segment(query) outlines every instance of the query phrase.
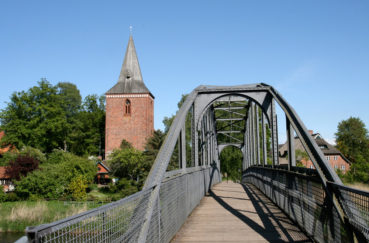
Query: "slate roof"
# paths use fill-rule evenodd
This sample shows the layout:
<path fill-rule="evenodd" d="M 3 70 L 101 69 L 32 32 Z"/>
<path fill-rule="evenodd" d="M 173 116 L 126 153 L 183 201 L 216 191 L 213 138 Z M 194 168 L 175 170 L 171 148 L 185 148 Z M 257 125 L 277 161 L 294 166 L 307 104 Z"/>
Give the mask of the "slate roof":
<path fill-rule="evenodd" d="M 106 94 L 128 94 L 141 93 L 139 94 L 149 93 L 153 97 L 154 97 L 144 83 L 141 72 L 132 36 L 130 36 L 125 55 L 118 81 L 111 89 L 106 92 Z"/>

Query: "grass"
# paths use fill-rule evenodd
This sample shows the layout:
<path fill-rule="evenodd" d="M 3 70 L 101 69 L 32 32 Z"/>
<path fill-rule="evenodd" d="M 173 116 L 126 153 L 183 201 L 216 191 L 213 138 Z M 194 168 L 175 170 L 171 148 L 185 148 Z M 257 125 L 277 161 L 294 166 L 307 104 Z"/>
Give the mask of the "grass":
<path fill-rule="evenodd" d="M 119 193 L 110 193 L 102 192 L 97 189 L 92 189 L 87 195 L 88 200 L 98 201 L 103 202 L 109 202 L 118 200 L 122 198 L 123 196 Z"/>
<path fill-rule="evenodd" d="M 351 184 L 346 184 L 347 186 L 352 187 L 359 190 L 368 191 L 369 193 L 369 184 L 359 183 L 353 183 Z"/>
<path fill-rule="evenodd" d="M 101 205 L 98 204 L 86 203 L 80 203 L 76 204 L 70 203 L 65 203 L 62 201 L 40 201 L 36 202 L 28 201 L 20 201 L 18 202 L 5 202 L 0 204 L 0 232 L 23 232 L 27 226 L 33 226 L 46 223 L 49 223 L 66 217 L 83 212 Z"/>

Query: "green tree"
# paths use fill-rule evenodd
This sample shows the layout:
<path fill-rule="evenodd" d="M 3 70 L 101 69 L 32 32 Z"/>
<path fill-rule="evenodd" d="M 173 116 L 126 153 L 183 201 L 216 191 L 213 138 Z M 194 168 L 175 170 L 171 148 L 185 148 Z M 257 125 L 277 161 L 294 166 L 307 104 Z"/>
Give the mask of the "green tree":
<path fill-rule="evenodd" d="M 128 149 L 132 149 L 133 147 L 131 143 L 124 139 L 121 141 L 120 148 L 121 149 L 123 150 Z"/>
<path fill-rule="evenodd" d="M 4 130 L 7 135 L 3 137 L 4 142 L 12 144 L 18 148 L 25 146 L 31 146 L 39 149 L 45 152 L 49 152 L 58 147 L 63 147 L 65 139 L 65 135 L 64 131 L 68 128 L 68 123 L 65 112 L 61 104 L 62 102 L 60 96 L 56 87 L 52 85 L 44 79 L 37 83 L 38 85 L 31 88 L 26 92 L 23 91 L 12 94 L 11 99 L 6 108 L 0 112 L 1 129 Z"/>
<path fill-rule="evenodd" d="M 61 97 L 62 105 L 68 117 L 71 117 L 79 112 L 81 105 L 82 99 L 79 91 L 76 85 L 69 82 L 59 82 L 56 86 L 58 93 Z"/>
<path fill-rule="evenodd" d="M 338 125 L 336 134 L 336 138 L 337 148 L 342 152 L 344 156 L 348 158 L 352 163 L 350 167 L 350 171 L 343 176 L 344 180 L 352 182 L 355 181 L 366 183 L 369 183 L 369 138 L 368 131 L 365 127 L 365 125 L 360 118 L 350 117 L 349 119 L 341 121 Z"/>
<path fill-rule="evenodd" d="M 67 123 L 63 131 L 63 147 L 66 152 L 72 141 L 70 134 L 74 134 L 75 131 L 78 125 L 77 120 L 77 114 L 79 113 L 81 106 L 81 97 L 80 92 L 74 84 L 67 82 L 59 82 L 55 87 L 59 96 L 60 101 L 60 105 L 64 111 L 65 118 Z"/>
<path fill-rule="evenodd" d="M 347 158 L 354 163 L 360 161 L 366 160 L 369 156 L 369 138 L 368 131 L 365 127 L 365 125 L 360 118 L 350 117 L 349 119 L 341 121 L 338 125 L 337 132 L 335 133 L 336 139 L 337 147 L 343 154 Z"/>
<path fill-rule="evenodd" d="M 241 174 L 243 157 L 240 149 L 233 146 L 229 146 L 225 148 L 221 151 L 220 158 L 220 163 L 221 171 L 223 175 L 228 180 L 230 179 L 236 182 L 241 180 Z"/>
<path fill-rule="evenodd" d="M 146 158 L 146 160 L 150 161 L 153 163 L 164 141 L 165 135 L 161 130 L 155 130 L 153 134 L 147 141 L 145 148 L 144 154 Z"/>
<path fill-rule="evenodd" d="M 86 96 L 82 104 L 80 93 L 75 84 L 65 82 L 61 82 L 54 86 L 50 84 L 47 80 L 42 79 L 38 84 L 27 91 L 13 93 L 7 107 L 1 111 L 0 115 L 1 129 L 7 133 L 3 138 L 0 144 L 11 144 L 18 148 L 25 146 L 30 146 L 39 149 L 43 152 L 49 153 L 54 149 L 61 148 L 65 151 L 70 151 L 78 155 L 102 155 L 104 151 L 105 137 L 105 96 L 90 95 Z"/>
<path fill-rule="evenodd" d="M 139 181 L 143 181 L 146 177 L 151 167 L 151 163 L 146 160 L 142 152 L 136 149 L 132 148 L 125 149 L 118 149 L 114 150 L 110 156 L 109 164 L 113 174 L 120 178 L 126 178 L 132 180 Z"/>
<path fill-rule="evenodd" d="M 71 142 L 70 151 L 78 155 L 102 155 L 104 151 L 105 145 L 105 97 L 103 96 L 98 97 L 97 95 L 87 95 L 84 100 L 80 112 L 76 115 L 77 117 L 75 121 L 76 126 L 74 131 L 70 134 L 70 138 Z"/>

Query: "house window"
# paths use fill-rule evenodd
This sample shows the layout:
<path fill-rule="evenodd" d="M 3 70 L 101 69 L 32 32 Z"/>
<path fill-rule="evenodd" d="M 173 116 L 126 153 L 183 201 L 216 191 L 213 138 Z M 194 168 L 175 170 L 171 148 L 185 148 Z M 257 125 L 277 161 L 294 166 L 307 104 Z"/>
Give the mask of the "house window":
<path fill-rule="evenodd" d="M 330 156 L 326 156 L 326 160 L 330 161 L 328 160 L 330 160 Z"/>
<path fill-rule="evenodd" d="M 314 166 L 312 165 L 310 165 L 310 169 L 314 169 Z"/>
<path fill-rule="evenodd" d="M 341 170 L 345 170 L 345 165 L 341 165 Z"/>
<path fill-rule="evenodd" d="M 334 156 L 334 160 L 337 160 L 337 157 L 339 156 Z"/>
<path fill-rule="evenodd" d="M 334 165 L 334 168 L 337 169 L 338 169 L 338 165 Z"/>
<path fill-rule="evenodd" d="M 125 102 L 125 115 L 130 115 L 131 113 L 131 103 L 129 99 L 128 98 Z"/>

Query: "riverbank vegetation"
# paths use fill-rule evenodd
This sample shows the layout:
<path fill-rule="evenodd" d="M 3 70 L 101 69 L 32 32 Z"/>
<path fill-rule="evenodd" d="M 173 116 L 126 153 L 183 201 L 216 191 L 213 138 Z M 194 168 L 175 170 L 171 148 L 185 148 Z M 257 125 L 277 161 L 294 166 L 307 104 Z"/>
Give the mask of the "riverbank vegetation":
<path fill-rule="evenodd" d="M 27 226 L 37 225 L 51 222 L 73 215 L 77 214 L 102 205 L 101 203 L 87 202 L 74 202 L 52 201 L 20 201 L 18 202 L 4 202 L 0 204 L 0 232 L 23 232 Z"/>

